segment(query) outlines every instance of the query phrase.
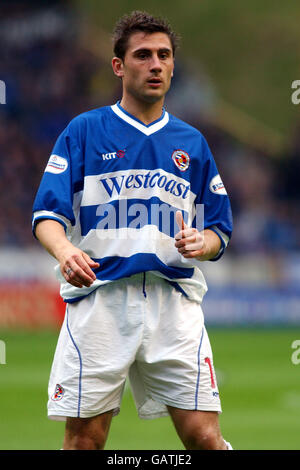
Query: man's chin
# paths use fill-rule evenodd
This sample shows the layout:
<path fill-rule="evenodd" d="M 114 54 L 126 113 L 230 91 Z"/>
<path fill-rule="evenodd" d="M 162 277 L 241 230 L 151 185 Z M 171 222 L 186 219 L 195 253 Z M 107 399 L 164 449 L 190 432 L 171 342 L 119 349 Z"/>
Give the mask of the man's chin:
<path fill-rule="evenodd" d="M 131 90 L 131 95 L 138 101 L 150 104 L 154 104 L 160 102 L 163 104 L 165 96 L 168 90 L 155 90 L 147 89 L 149 90 L 144 90 L 140 92 L 138 92 L 135 90 Z"/>
<path fill-rule="evenodd" d="M 158 102 L 163 101 L 164 97 L 164 96 L 157 97 L 153 96 L 148 96 L 144 98 L 144 101 L 150 104 L 154 104 Z"/>
<path fill-rule="evenodd" d="M 150 104 L 152 104 L 156 103 L 160 101 L 163 101 L 165 97 L 165 94 L 163 93 L 146 93 L 143 97 L 144 101 Z"/>

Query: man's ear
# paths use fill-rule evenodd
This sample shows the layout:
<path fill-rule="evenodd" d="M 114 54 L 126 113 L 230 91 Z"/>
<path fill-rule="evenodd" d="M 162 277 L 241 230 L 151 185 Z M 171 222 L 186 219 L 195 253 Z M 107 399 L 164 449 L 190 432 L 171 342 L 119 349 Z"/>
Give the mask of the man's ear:
<path fill-rule="evenodd" d="M 116 76 L 120 78 L 122 78 L 124 74 L 123 65 L 124 65 L 122 59 L 117 57 L 113 57 L 112 61 L 112 65 L 113 71 Z"/>

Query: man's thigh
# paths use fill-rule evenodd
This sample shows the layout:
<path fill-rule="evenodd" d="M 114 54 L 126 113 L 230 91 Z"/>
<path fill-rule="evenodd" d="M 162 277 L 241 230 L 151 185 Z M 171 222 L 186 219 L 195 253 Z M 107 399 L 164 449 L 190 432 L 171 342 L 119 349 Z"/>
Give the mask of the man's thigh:
<path fill-rule="evenodd" d="M 168 410 L 178 435 L 186 448 L 191 450 L 194 449 L 203 449 L 226 450 L 226 444 L 221 434 L 219 423 L 219 416 L 217 412 L 211 411 L 187 410 L 172 407 L 168 406 Z"/>
<path fill-rule="evenodd" d="M 107 439 L 110 426 L 113 415 L 113 411 L 110 411 L 91 418 L 74 418 L 68 417 L 66 421 L 66 425 L 63 449 L 66 450 L 102 450 L 104 447 Z"/>

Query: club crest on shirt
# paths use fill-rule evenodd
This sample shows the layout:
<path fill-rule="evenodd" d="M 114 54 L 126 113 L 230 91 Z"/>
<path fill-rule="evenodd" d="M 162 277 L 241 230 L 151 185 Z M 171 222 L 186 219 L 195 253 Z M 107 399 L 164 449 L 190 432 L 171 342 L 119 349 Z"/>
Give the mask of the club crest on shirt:
<path fill-rule="evenodd" d="M 179 150 L 175 150 L 172 155 L 172 159 L 177 167 L 180 171 L 185 171 L 188 169 L 190 162 L 190 157 L 187 152 L 177 149 Z"/>
<path fill-rule="evenodd" d="M 56 384 L 56 385 L 54 393 L 51 397 L 52 400 L 54 401 L 58 401 L 62 399 L 64 394 L 64 389 L 60 384 Z"/>

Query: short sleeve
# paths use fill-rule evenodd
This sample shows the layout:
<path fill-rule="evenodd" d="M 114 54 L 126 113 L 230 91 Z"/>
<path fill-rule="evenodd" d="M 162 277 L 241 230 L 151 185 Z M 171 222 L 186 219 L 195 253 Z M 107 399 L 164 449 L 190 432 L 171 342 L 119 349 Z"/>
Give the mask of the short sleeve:
<path fill-rule="evenodd" d="M 35 235 L 35 228 L 38 222 L 43 219 L 49 219 L 56 220 L 64 226 L 66 233 L 75 223 L 75 215 L 73 209 L 73 197 L 80 183 L 80 179 L 82 160 L 79 136 L 76 123 L 71 122 L 67 128 L 60 134 L 55 144 L 47 164 L 37 192 L 33 206 L 32 228 Z"/>

